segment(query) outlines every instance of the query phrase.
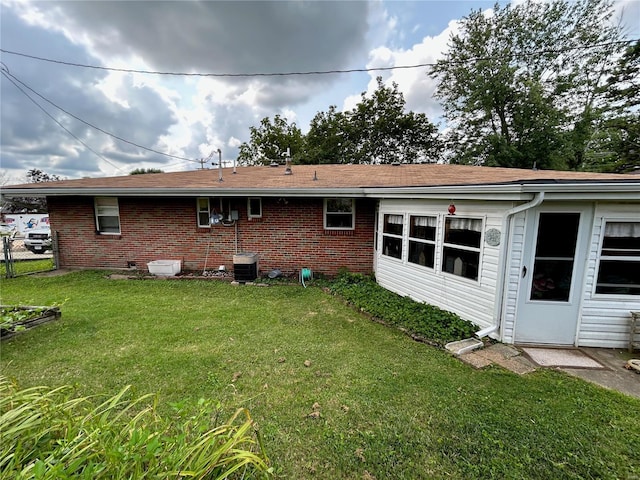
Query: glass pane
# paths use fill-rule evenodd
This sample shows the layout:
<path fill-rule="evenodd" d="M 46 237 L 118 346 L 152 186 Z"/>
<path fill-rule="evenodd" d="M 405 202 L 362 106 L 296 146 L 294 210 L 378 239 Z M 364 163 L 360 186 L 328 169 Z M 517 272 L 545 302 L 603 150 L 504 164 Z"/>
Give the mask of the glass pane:
<path fill-rule="evenodd" d="M 262 215 L 261 208 L 261 199 L 257 198 L 251 198 L 253 199 L 249 199 L 249 215 L 252 216 L 260 216 Z"/>
<path fill-rule="evenodd" d="M 571 283 L 573 267 L 573 260 L 554 259 L 552 260 L 536 260 L 534 268 L 531 295 L 531 300 L 568 301 L 570 294 Z"/>
<path fill-rule="evenodd" d="M 120 233 L 119 217 L 99 216 L 98 219 L 98 228 L 100 232 L 107 233 Z"/>
<path fill-rule="evenodd" d="M 402 240 L 398 238 L 386 236 L 383 236 L 383 247 L 382 252 L 384 255 L 400 259 L 402 256 Z"/>
<path fill-rule="evenodd" d="M 209 203 L 207 198 L 198 198 L 198 211 L 201 212 L 208 212 L 209 208 Z"/>
<path fill-rule="evenodd" d="M 596 293 L 632 295 L 640 295 L 640 262 L 625 261 L 617 260 L 601 260 L 599 270 L 596 287 Z"/>
<path fill-rule="evenodd" d="M 334 213 L 339 212 L 350 213 L 353 211 L 352 204 L 352 199 L 335 198 L 333 199 L 327 199 L 326 206 L 326 210 L 328 213 L 332 212 Z"/>
<path fill-rule="evenodd" d="M 409 256 L 408 261 L 416 264 L 433 268 L 434 266 L 435 245 L 421 242 L 409 241 Z"/>
<path fill-rule="evenodd" d="M 199 212 L 198 215 L 198 222 L 199 226 L 207 226 L 207 228 L 210 224 L 210 221 L 208 212 Z"/>
<path fill-rule="evenodd" d="M 574 258 L 580 215 L 579 213 L 541 213 L 540 215 L 536 248 L 536 257 L 559 258 Z"/>
<path fill-rule="evenodd" d="M 629 256 L 640 257 L 640 223 L 636 222 L 606 222 L 605 235 L 603 240 L 602 255 L 609 256 Z"/>
<path fill-rule="evenodd" d="M 415 238 L 435 241 L 436 229 L 436 217 L 423 217 L 411 216 L 410 229 L 410 237 Z"/>
<path fill-rule="evenodd" d="M 353 228 L 353 218 L 352 214 L 338 214 L 335 213 L 331 214 L 326 214 L 326 228 Z"/>
<path fill-rule="evenodd" d="M 444 241 L 447 243 L 479 248 L 480 247 L 481 231 L 481 220 L 471 219 L 455 219 L 447 218 L 445 222 L 445 232 Z"/>
<path fill-rule="evenodd" d="M 479 252 L 467 251 L 449 247 L 444 247 L 443 252 L 442 270 L 448 273 L 476 280 L 478 279 Z"/>
<path fill-rule="evenodd" d="M 400 215 L 396 215 L 384 214 L 384 221 L 383 232 L 396 235 L 402 235 L 403 231 L 402 216 Z M 400 221 L 398 224 L 398 219 Z"/>

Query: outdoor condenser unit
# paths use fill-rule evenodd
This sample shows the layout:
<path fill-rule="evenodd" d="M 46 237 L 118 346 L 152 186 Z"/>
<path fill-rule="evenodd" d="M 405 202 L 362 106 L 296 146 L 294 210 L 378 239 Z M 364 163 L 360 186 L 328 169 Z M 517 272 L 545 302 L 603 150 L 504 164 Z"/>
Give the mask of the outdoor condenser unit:
<path fill-rule="evenodd" d="M 258 275 L 258 254 L 254 253 L 241 253 L 233 256 L 234 272 L 234 280 L 240 282 L 250 282 L 255 280 Z"/>

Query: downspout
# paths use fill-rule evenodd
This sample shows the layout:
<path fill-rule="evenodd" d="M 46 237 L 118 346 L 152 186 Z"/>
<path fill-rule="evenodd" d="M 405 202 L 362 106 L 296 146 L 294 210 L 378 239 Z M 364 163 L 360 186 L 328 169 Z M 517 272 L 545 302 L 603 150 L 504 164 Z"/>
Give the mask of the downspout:
<path fill-rule="evenodd" d="M 478 331 L 475 335 L 480 338 L 500 330 L 501 325 L 502 315 L 501 314 L 504 302 L 504 293 L 506 284 L 505 263 L 508 247 L 509 232 L 511 223 L 511 218 L 515 215 L 522 212 L 536 207 L 543 202 L 545 195 L 544 190 L 536 193 L 532 200 L 524 204 L 515 207 L 509 210 L 503 215 L 502 226 L 501 244 L 503 247 L 500 252 L 498 264 L 500 267 L 498 271 L 496 299 L 497 299 L 494 310 L 494 314 L 495 324 Z"/>

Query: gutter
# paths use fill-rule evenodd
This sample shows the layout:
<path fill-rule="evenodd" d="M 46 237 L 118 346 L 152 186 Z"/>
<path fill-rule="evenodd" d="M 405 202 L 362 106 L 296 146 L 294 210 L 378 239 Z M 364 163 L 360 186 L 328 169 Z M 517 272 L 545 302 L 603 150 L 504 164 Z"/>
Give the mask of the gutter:
<path fill-rule="evenodd" d="M 496 303 L 494 309 L 494 325 L 476 332 L 476 336 L 480 338 L 501 329 L 502 312 L 504 303 L 504 297 L 506 284 L 505 265 L 508 247 L 508 243 L 511 220 L 513 216 L 524 211 L 534 208 L 541 204 L 545 198 L 545 191 L 537 191 L 531 201 L 508 210 L 503 216 L 502 225 L 501 244 L 503 247 L 500 251 L 498 263 L 500 267 L 498 271 L 496 298 Z"/>

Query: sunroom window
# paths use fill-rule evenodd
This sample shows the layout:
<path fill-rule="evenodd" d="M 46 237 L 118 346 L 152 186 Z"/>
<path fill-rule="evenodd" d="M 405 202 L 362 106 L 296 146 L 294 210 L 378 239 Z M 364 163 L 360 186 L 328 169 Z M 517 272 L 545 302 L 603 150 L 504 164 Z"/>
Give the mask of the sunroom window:
<path fill-rule="evenodd" d="M 408 261 L 412 263 L 432 268 L 434 267 L 435 255 L 435 246 L 437 222 L 437 217 L 433 216 L 414 216 L 410 216 Z"/>
<path fill-rule="evenodd" d="M 403 215 L 393 214 L 385 214 L 384 217 L 382 243 L 382 254 L 389 257 L 401 259 L 402 257 L 402 251 L 403 221 Z"/>
<path fill-rule="evenodd" d="M 119 214 L 118 199 L 115 197 L 95 197 L 95 207 L 96 229 L 98 233 L 105 234 L 120 234 L 120 227 Z"/>
<path fill-rule="evenodd" d="M 355 223 L 355 203 L 354 199 L 342 198 L 329 198 L 324 200 L 324 228 L 330 230 L 353 230 Z"/>
<path fill-rule="evenodd" d="M 445 221 L 442 268 L 444 272 L 474 280 L 478 280 L 482 225 L 482 220 L 480 219 L 453 217 L 447 217 Z"/>
<path fill-rule="evenodd" d="M 608 221 L 605 225 L 596 285 L 596 293 L 605 294 L 634 295 L 640 295 L 640 222 Z"/>

